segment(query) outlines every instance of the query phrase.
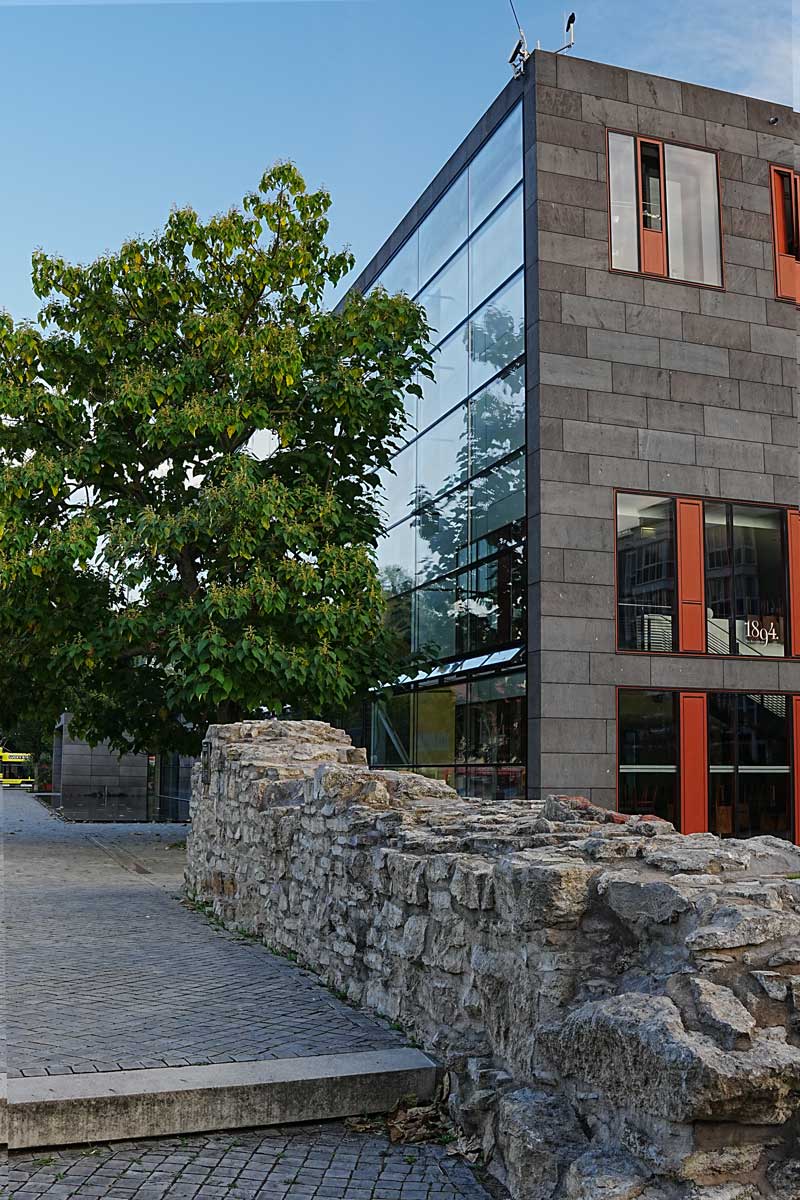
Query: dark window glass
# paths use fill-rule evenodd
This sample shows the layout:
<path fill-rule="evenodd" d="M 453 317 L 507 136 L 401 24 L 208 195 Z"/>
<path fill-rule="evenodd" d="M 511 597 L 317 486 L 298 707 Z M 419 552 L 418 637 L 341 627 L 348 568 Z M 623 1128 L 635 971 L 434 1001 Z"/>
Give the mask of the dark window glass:
<path fill-rule="evenodd" d="M 470 685 L 470 698 L 466 755 L 468 763 L 523 763 L 525 751 L 525 675 L 520 673 L 477 681 Z"/>
<path fill-rule="evenodd" d="M 792 840 L 792 789 L 790 720 L 791 706 L 788 697 L 778 694 L 720 693 L 709 695 L 709 829 L 718 835 L 743 837 L 768 834 Z"/>
<path fill-rule="evenodd" d="M 647 651 L 673 651 L 676 647 L 676 565 L 674 500 L 660 497 L 619 493 L 617 497 L 617 564 L 618 632 L 620 648 Z"/>
<path fill-rule="evenodd" d="M 460 651 L 457 629 L 459 625 L 457 576 L 450 576 L 420 588 L 414 594 L 415 626 L 415 637 L 414 648 L 429 654 L 431 658 L 449 658 Z"/>
<path fill-rule="evenodd" d="M 792 200 L 792 174 L 788 172 L 780 174 L 781 194 L 783 206 L 785 237 L 785 243 L 781 250 L 788 255 L 797 255 L 797 246 L 795 232 L 795 217 Z"/>
<path fill-rule="evenodd" d="M 641 185 L 642 191 L 641 204 L 643 228 L 660 232 L 662 228 L 662 189 L 660 151 L 657 145 L 641 142 Z"/>
<path fill-rule="evenodd" d="M 707 628 L 708 653 L 745 655 L 763 657 L 782 657 L 786 654 L 785 633 L 787 608 L 783 513 L 774 509 L 706 502 L 704 506 Z"/>
<path fill-rule="evenodd" d="M 375 701 L 372 706 L 371 762 L 377 765 L 397 766 L 407 766 L 410 760 L 412 693 L 402 693 Z"/>
<path fill-rule="evenodd" d="M 619 693 L 618 720 L 619 762 L 619 808 L 623 813 L 655 815 L 679 825 L 678 787 L 678 734 L 677 693 L 624 690 Z"/>

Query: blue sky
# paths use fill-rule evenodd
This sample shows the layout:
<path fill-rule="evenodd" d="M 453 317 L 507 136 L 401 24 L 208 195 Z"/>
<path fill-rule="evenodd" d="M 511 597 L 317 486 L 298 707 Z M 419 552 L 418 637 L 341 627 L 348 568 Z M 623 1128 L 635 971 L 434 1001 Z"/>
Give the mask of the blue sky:
<path fill-rule="evenodd" d="M 332 241 L 350 244 L 363 266 L 506 81 L 515 31 L 507 0 L 218 0 L 214 3 L 156 0 L 149 3 L 0 0 L 0 110 L 2 121 L 3 180 L 0 195 L 0 304 L 18 319 L 35 316 L 37 306 L 29 285 L 30 253 L 37 245 L 76 261 L 88 260 L 135 233 L 150 234 L 176 204 L 190 203 L 205 215 L 227 208 L 255 185 L 263 169 L 278 157 L 294 158 L 311 186 L 326 185 L 334 195 Z M 764 6 L 749 0 L 678 0 L 650 7 L 639 0 L 577 0 L 576 53 L 585 57 L 791 102 L 791 0 L 775 0 L 765 21 Z M 515 0 L 530 42 L 553 50 L 560 42 L 564 5 L 540 0 Z"/>

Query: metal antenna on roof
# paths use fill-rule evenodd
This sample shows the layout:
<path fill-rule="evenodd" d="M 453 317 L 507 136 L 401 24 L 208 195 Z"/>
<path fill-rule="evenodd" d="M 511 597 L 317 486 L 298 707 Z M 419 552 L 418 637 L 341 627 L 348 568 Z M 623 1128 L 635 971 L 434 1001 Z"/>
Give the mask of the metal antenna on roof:
<path fill-rule="evenodd" d="M 575 12 L 572 12 L 567 19 L 565 14 L 566 25 L 565 26 L 565 32 L 568 41 L 554 53 L 560 53 L 571 50 L 574 45 L 574 29 L 576 18 Z"/>
<path fill-rule="evenodd" d="M 508 61 L 512 68 L 514 78 L 518 78 L 524 73 L 525 65 L 530 55 L 525 34 L 522 28 L 514 5 L 513 0 L 509 0 L 510 5 L 518 31 L 519 36 L 510 56 Z"/>

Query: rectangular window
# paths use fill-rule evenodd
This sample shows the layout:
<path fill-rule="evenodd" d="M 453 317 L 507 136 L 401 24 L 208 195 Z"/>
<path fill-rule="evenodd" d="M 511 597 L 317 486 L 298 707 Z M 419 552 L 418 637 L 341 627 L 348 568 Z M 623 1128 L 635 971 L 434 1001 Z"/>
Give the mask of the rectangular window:
<path fill-rule="evenodd" d="M 706 502 L 704 507 L 706 572 L 707 649 L 709 653 L 764 657 L 784 657 L 786 653 L 786 556 L 784 542 L 784 517 L 780 510 L 755 506 Z"/>
<path fill-rule="evenodd" d="M 617 648 L 652 653 L 678 652 L 755 657 L 783 657 L 800 652 L 800 521 L 795 510 L 709 500 L 617 493 L 616 512 Z"/>
<path fill-rule="evenodd" d="M 675 505 L 673 500 L 663 497 L 618 493 L 617 498 L 617 580 L 619 645 L 621 649 L 670 652 L 676 649 L 676 598 Z"/>
<path fill-rule="evenodd" d="M 792 841 L 800 832 L 800 792 L 797 775 L 799 761 L 797 731 L 800 724 L 800 695 L 737 692 L 691 692 L 620 689 L 618 693 L 618 811 L 631 814 L 651 814 L 667 818 L 685 833 L 709 831 L 723 837 L 773 836 Z"/>
<path fill-rule="evenodd" d="M 800 278 L 800 175 L 789 168 L 773 166 L 771 170 L 771 182 L 776 280 L 776 295 L 780 298 L 798 301 L 800 297 L 798 282 Z"/>
<path fill-rule="evenodd" d="M 627 134 L 608 132 L 608 176 L 612 269 L 631 271 L 718 287 L 722 286 L 722 267 L 718 176 L 716 155 L 712 152 Z"/>
<path fill-rule="evenodd" d="M 679 825 L 678 770 L 678 693 L 667 691 L 620 690 L 618 698 L 619 795 L 619 810 L 624 813 L 657 816 Z"/>

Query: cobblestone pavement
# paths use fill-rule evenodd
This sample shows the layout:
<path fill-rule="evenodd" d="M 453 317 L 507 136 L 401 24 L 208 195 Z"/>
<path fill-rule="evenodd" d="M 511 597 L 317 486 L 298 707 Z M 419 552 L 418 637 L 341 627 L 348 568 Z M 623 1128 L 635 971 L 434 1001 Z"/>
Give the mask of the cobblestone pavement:
<path fill-rule="evenodd" d="M 328 1123 L 230 1134 L 198 1135 L 76 1150 L 10 1155 L 8 1165 L 8 1180 L 0 1195 L 23 1200 L 68 1200 L 72 1197 L 102 1200 L 353 1200 L 489 1200 L 489 1195 L 463 1160 L 449 1156 L 439 1146 L 391 1145 L 382 1134 L 349 1132 L 341 1125 Z"/>
<path fill-rule="evenodd" d="M 56 819 L 28 793 L 3 792 L 7 938 L 8 1068 L 12 1077 L 283 1058 L 378 1049 L 402 1044 L 402 1038 L 385 1024 L 338 1001 L 309 974 L 257 944 L 217 929 L 179 902 L 185 829 L 180 826 L 71 825 Z"/>

